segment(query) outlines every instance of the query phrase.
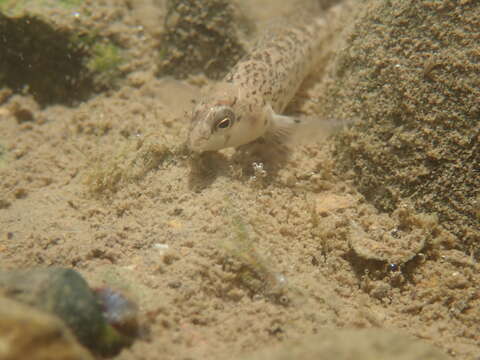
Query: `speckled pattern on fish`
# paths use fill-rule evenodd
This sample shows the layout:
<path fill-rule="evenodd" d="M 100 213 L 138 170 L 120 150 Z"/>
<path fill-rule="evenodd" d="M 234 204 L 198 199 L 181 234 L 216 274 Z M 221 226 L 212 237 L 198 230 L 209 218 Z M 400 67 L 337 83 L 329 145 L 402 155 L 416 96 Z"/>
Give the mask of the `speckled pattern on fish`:
<path fill-rule="evenodd" d="M 316 47 L 316 40 L 321 27 L 325 23 L 320 19 L 311 20 L 313 24 L 287 28 L 276 25 L 276 28 L 268 29 L 249 54 L 239 62 L 225 78 L 226 82 L 234 84 L 244 89 L 246 97 L 255 98 L 259 106 L 269 102 L 276 113 L 281 113 L 295 94 L 304 79 L 312 69 L 317 53 L 321 50 Z"/>
<path fill-rule="evenodd" d="M 321 40 L 320 32 L 324 30 L 325 23 L 322 18 L 303 17 L 303 24 L 299 24 L 299 20 L 269 27 L 259 39 L 248 54 L 234 66 L 221 82 L 217 83 L 211 91 L 197 105 L 194 109 L 188 143 L 191 149 L 199 152 L 217 150 L 228 147 L 236 147 L 250 142 L 262 136 L 273 135 L 279 137 L 289 134 L 300 121 L 294 118 L 281 115 L 307 75 L 312 71 L 320 52 Z"/>

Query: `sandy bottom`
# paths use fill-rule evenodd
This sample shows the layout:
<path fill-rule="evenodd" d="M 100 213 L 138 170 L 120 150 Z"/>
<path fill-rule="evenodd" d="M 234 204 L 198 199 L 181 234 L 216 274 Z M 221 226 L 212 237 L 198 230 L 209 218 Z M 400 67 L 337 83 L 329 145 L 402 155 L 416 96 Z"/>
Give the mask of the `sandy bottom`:
<path fill-rule="evenodd" d="M 94 286 L 106 285 L 121 289 L 140 304 L 143 323 L 149 328 L 148 334 L 120 354 L 119 359 L 227 359 L 291 339 L 299 339 L 327 328 L 385 328 L 413 335 L 460 359 L 479 359 L 479 265 L 460 251 L 432 245 L 437 237 L 447 236 L 426 220 L 410 221 L 419 229 L 428 228 L 429 243 L 413 250 L 415 257 L 403 266 L 390 265 L 383 260 L 366 261 L 353 250 L 352 223 L 358 223 L 372 232 L 390 233 L 411 214 L 381 214 L 360 195 L 344 174 L 335 171 L 332 139 L 296 148 L 286 162 L 278 166 L 267 159 L 251 157 L 228 151 L 201 158 L 192 157 L 183 150 L 189 120 L 187 114 L 201 89 L 193 83 L 155 77 L 154 55 L 144 55 L 146 67 L 130 75 L 126 84 L 117 90 L 96 97 L 76 107 L 52 106 L 41 110 L 28 96 L 15 96 L 8 101 L 18 103 L 33 113 L 33 121 L 19 123 L 9 111 L 9 102 L 0 107 L 0 143 L 4 152 L 0 162 L 0 256 L 2 268 L 11 269 L 41 266 L 60 266 L 76 268 Z M 307 111 L 322 94 L 313 86 L 301 91 L 302 101 L 294 102 L 292 110 Z M 140 0 L 129 16 L 145 22 L 146 31 L 154 26 L 147 15 L 150 2 Z M 258 7 L 257 21 L 275 15 L 277 0 Z M 152 54 L 156 42 L 151 40 Z"/>

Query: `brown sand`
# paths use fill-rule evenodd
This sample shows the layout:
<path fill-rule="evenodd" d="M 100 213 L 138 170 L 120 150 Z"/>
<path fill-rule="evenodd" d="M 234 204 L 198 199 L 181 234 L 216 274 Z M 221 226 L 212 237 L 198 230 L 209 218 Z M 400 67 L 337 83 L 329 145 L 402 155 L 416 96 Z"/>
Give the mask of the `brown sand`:
<path fill-rule="evenodd" d="M 40 110 L 28 96 L 16 96 L 0 107 L 0 144 L 5 151 L 0 160 L 0 256 L 2 269 L 57 265 L 76 268 L 93 285 L 108 284 L 125 290 L 138 302 L 150 333 L 121 354 L 118 359 L 227 359 L 292 339 L 300 339 L 326 328 L 379 328 L 399 331 L 419 338 L 460 359 L 478 359 L 480 336 L 480 266 L 476 260 L 451 246 L 459 240 L 430 218 L 407 207 L 391 214 L 382 214 L 357 191 L 349 175 L 337 170 L 333 140 L 296 149 L 287 163 L 274 172 L 272 163 L 264 162 L 265 173 L 251 164 L 256 159 L 242 159 L 228 151 L 199 161 L 182 152 L 188 121 L 186 114 L 199 91 L 199 77 L 186 82 L 156 78 L 154 57 L 158 32 L 153 14 L 163 17 L 161 3 L 130 0 L 130 11 L 114 0 L 110 5 L 119 19 L 144 26 L 145 33 L 138 53 L 124 87 L 98 96 L 74 108 L 52 106 Z M 401 266 L 388 266 L 390 256 L 373 250 L 372 256 L 353 250 L 358 226 L 372 244 L 389 238 Z M 314 76 L 291 105 L 291 111 L 311 113 L 326 89 Z M 289 1 L 251 1 L 242 2 L 257 22 L 282 14 L 289 6 Z M 33 112 L 33 121 L 19 123 L 9 110 L 14 102 Z M 420 250 L 411 245 L 405 252 L 393 241 L 410 236 L 427 240 Z M 349 14 L 359 11 L 362 2 L 356 2 Z M 279 274 L 286 276 L 287 286 L 279 281 Z M 335 32 L 343 26 L 338 23 L 331 26 Z"/>

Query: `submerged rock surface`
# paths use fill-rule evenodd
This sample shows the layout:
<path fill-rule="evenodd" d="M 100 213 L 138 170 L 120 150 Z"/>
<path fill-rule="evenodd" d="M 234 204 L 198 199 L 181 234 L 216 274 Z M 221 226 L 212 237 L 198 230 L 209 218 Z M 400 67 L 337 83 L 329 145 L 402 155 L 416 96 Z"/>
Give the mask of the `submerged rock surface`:
<path fill-rule="evenodd" d="M 61 320 L 54 316 L 6 298 L 0 297 L 0 358 L 4 360 L 16 360 L 20 359 L 39 360 L 53 359 L 60 360 L 93 360 L 93 357 L 82 347 L 78 344 L 70 330 L 65 326 Z"/>
<path fill-rule="evenodd" d="M 357 126 L 339 136 L 337 142 L 338 168 L 343 171 L 349 171 L 361 192 L 382 211 L 392 212 L 406 199 L 412 202 L 417 211 L 437 213 L 443 226 L 461 239 L 457 247 L 480 258 L 480 223 L 478 215 L 478 193 L 480 186 L 480 97 L 480 56 L 478 50 L 478 40 L 480 24 L 480 2 L 464 0 L 459 5 L 446 1 L 435 1 L 371 0 L 346 30 L 344 43 L 330 69 L 325 98 L 320 111 L 327 117 L 358 120 Z"/>

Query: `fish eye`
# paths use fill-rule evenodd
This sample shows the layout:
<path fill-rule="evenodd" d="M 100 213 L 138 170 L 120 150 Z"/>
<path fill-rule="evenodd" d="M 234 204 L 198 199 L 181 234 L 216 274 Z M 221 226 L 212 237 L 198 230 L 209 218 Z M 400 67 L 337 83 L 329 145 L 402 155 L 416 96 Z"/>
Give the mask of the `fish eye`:
<path fill-rule="evenodd" d="M 231 126 L 231 121 L 229 117 L 225 117 L 216 123 L 216 128 L 219 129 L 223 129 L 227 128 Z"/>
<path fill-rule="evenodd" d="M 235 116 L 232 110 L 228 108 L 224 108 L 216 114 L 215 119 L 214 126 L 212 130 L 212 132 L 218 130 L 226 129 L 231 127 L 233 124 L 235 120 Z"/>

